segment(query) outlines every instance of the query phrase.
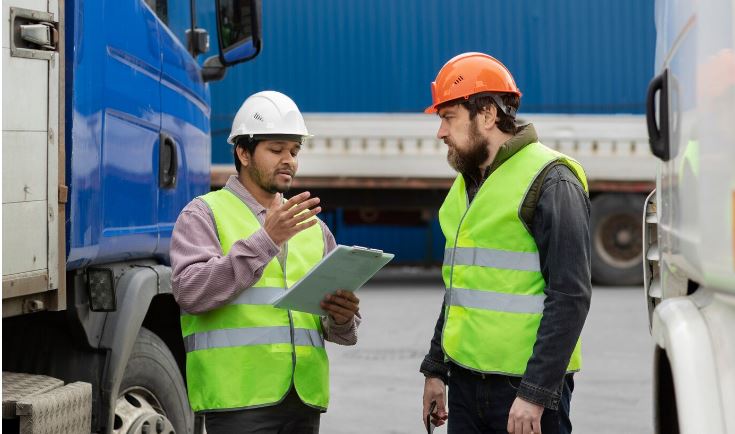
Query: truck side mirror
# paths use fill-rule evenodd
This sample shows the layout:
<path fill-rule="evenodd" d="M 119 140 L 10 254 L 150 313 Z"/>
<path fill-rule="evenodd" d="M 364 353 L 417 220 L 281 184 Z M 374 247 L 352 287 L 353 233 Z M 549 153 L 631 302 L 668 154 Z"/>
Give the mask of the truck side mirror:
<path fill-rule="evenodd" d="M 261 27 L 260 23 L 261 7 L 261 0 L 217 0 L 216 4 L 217 10 L 217 21 L 221 63 L 226 66 L 231 66 L 252 59 L 259 54 L 261 47 Z"/>
<path fill-rule="evenodd" d="M 203 77 L 205 81 L 215 81 L 223 78 L 226 67 L 250 60 L 257 56 L 261 49 L 261 0 L 216 0 L 217 31 L 219 47 L 219 55 L 207 59 L 203 66 Z"/>

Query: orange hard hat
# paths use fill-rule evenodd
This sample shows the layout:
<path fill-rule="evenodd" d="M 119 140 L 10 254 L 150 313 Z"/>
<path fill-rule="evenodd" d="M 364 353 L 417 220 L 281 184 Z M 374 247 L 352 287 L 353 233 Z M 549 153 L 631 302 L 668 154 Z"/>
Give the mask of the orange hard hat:
<path fill-rule="evenodd" d="M 448 61 L 440 70 L 435 80 L 431 85 L 432 99 L 432 105 L 425 109 L 425 113 L 435 113 L 437 105 L 459 98 L 469 99 L 471 95 L 482 93 L 513 93 L 520 97 L 521 93 L 508 69 L 498 60 L 484 53 L 468 52 L 456 56 Z"/>

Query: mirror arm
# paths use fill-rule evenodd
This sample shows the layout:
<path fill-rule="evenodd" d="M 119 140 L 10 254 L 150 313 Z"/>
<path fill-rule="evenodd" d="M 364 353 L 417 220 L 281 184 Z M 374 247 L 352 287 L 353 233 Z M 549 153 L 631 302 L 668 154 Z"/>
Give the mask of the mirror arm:
<path fill-rule="evenodd" d="M 188 41 L 187 45 L 187 49 L 194 58 L 197 54 L 196 49 L 194 46 L 194 41 L 193 39 L 197 25 L 196 21 L 196 0 L 190 0 L 190 5 L 191 27 L 189 30 Z"/>
<path fill-rule="evenodd" d="M 226 71 L 226 67 L 222 64 L 218 55 L 210 57 L 206 59 L 202 67 L 202 77 L 205 82 L 218 81 L 223 79 L 225 75 Z"/>

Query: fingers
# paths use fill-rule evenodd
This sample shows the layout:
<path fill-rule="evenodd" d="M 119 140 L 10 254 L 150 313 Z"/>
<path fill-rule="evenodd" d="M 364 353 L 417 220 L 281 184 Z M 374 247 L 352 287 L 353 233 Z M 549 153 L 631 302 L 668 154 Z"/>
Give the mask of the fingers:
<path fill-rule="evenodd" d="M 321 212 L 322 208 L 321 207 L 317 207 L 311 210 L 303 212 L 300 214 L 290 218 L 290 222 L 295 226 L 302 222 L 303 222 L 313 217 L 320 212 Z"/>
<path fill-rule="evenodd" d="M 429 413 L 433 403 L 436 401 L 432 399 L 432 394 L 426 384 L 424 390 L 423 398 L 423 402 L 422 421 L 426 429 L 428 429 L 428 419 Z"/>
<path fill-rule="evenodd" d="M 354 312 L 357 312 L 359 308 L 359 299 L 351 291 L 339 290 L 334 294 L 326 295 L 325 300 L 328 302 L 341 306 Z M 345 294 L 350 294 L 349 296 Z"/>
<path fill-rule="evenodd" d="M 336 295 L 345 299 L 352 302 L 352 303 L 359 304 L 359 299 L 355 294 L 354 292 L 340 289 L 336 291 Z"/>
<path fill-rule="evenodd" d="M 531 424 L 531 430 L 532 434 L 542 434 L 540 420 L 533 420 Z"/>
<path fill-rule="evenodd" d="M 282 198 L 282 194 L 277 192 L 274 196 L 274 198 L 268 207 L 268 210 L 271 211 L 276 209 L 281 206 Z"/>
<path fill-rule="evenodd" d="M 317 205 L 320 201 L 319 197 L 315 197 L 301 202 L 295 205 L 290 208 L 286 208 L 284 214 L 284 219 L 289 219 L 299 215 L 304 211 Z"/>
<path fill-rule="evenodd" d="M 290 235 L 292 236 L 299 232 L 300 232 L 316 224 L 318 221 L 317 219 L 313 219 L 302 223 L 297 224 L 292 228 L 296 230 Z"/>
<path fill-rule="evenodd" d="M 311 194 L 308 190 L 294 196 L 290 198 L 286 201 L 280 204 L 280 211 L 286 211 L 303 202 L 309 198 Z"/>
<path fill-rule="evenodd" d="M 434 425 L 438 427 L 444 424 L 448 417 L 443 397 L 443 395 L 436 400 L 437 404 L 436 409 L 434 413 L 432 413 L 432 421 Z"/>
<path fill-rule="evenodd" d="M 354 317 L 356 310 L 351 310 L 335 304 L 326 302 L 321 302 L 321 307 L 329 313 L 338 324 L 343 324 L 350 320 L 350 319 Z"/>

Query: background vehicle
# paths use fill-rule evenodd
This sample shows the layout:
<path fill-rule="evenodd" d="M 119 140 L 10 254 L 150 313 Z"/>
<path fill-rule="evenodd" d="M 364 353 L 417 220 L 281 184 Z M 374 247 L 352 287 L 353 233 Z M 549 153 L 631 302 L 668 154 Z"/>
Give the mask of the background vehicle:
<path fill-rule="evenodd" d="M 654 421 L 657 433 L 733 433 L 735 428 L 735 340 L 732 333 L 735 326 L 735 164 L 735 1 L 721 0 L 704 4 L 696 2 L 676 2 L 660 0 L 656 2 L 656 76 L 649 86 L 647 115 L 652 152 L 659 158 L 655 192 L 648 197 L 644 214 L 645 292 L 649 311 L 651 332 L 656 344 L 654 356 Z"/>
<path fill-rule="evenodd" d="M 319 194 L 326 209 L 322 215 L 342 243 L 373 246 L 396 253 L 396 264 L 440 264 L 445 246 L 437 220 L 437 211 L 455 175 L 445 161 L 446 147 L 435 138 L 439 119 L 421 113 L 430 102 L 429 84 L 446 60 L 464 51 L 483 51 L 499 58 L 510 68 L 523 94 L 520 116 L 536 124 L 542 141 L 580 160 L 588 172 L 592 196 L 593 244 L 593 277 L 598 283 L 628 285 L 642 283 L 640 210 L 646 195 L 654 187 L 655 159 L 648 151 L 644 114 L 646 85 L 652 75 L 654 48 L 653 3 L 633 0 L 597 2 L 593 5 L 582 0 L 495 2 L 473 0 L 451 7 L 440 1 L 411 0 L 405 1 L 338 2 L 323 0 L 304 2 L 284 0 L 264 3 L 264 32 L 269 48 L 255 61 L 242 66 L 212 87 L 213 186 L 223 186 L 228 174 L 234 173 L 231 150 L 224 141 L 242 96 L 268 87 L 291 95 L 305 113 L 307 123 L 315 138 L 301 156 L 301 168 L 294 186 Z"/>
<path fill-rule="evenodd" d="M 169 241 L 175 220 L 182 207 L 195 196 L 209 191 L 211 101 L 207 82 L 223 77 L 225 67 L 254 57 L 260 50 L 259 1 L 199 1 L 201 7 L 219 15 L 219 24 L 228 16 L 229 40 L 220 40 L 220 53 L 198 63 L 196 59 L 210 48 L 206 31 L 196 26 L 196 2 L 169 2 L 165 0 L 51 1 L 3 0 L 3 12 L 3 428 L 63 432 L 194 432 L 194 418 L 188 404 L 182 373 L 185 359 L 179 323 L 179 310 L 171 294 L 171 270 L 168 264 Z"/>

